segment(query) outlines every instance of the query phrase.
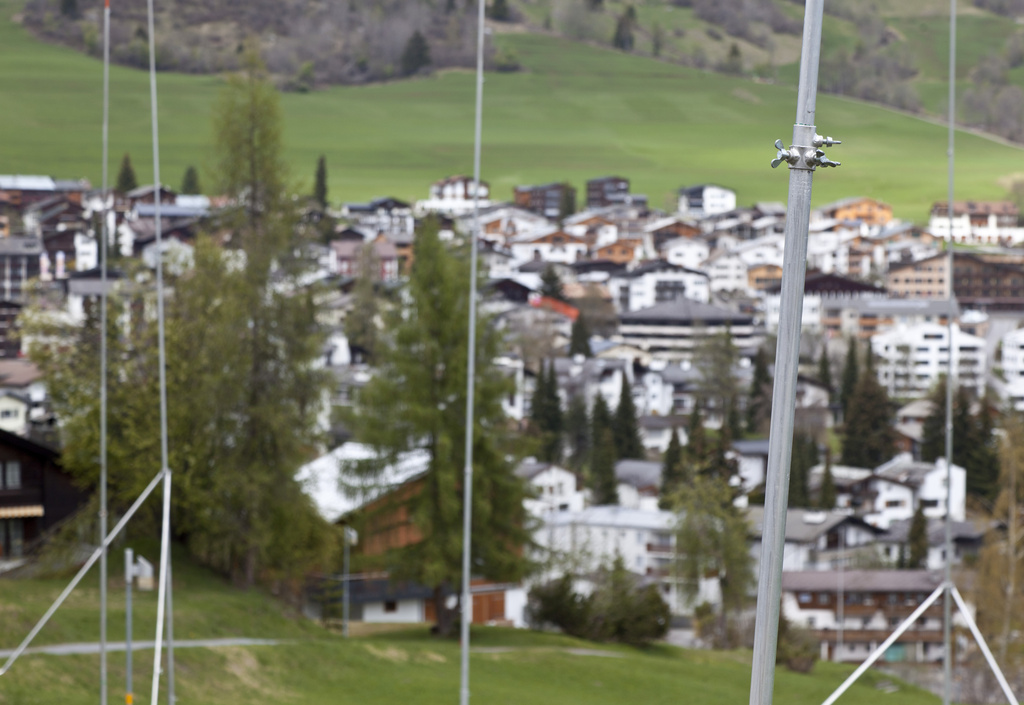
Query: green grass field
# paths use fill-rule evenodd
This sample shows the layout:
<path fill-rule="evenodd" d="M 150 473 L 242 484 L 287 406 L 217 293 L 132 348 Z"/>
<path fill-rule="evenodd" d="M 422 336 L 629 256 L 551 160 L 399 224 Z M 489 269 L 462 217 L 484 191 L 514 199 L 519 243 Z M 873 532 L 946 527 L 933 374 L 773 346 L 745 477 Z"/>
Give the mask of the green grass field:
<path fill-rule="evenodd" d="M 197 705 L 247 705 L 254 703 L 392 705 L 396 703 L 441 704 L 457 700 L 459 679 L 458 642 L 430 637 L 423 626 L 369 634 L 348 640 L 293 615 L 261 591 L 239 592 L 178 554 L 175 565 L 176 637 L 258 636 L 288 639 L 288 645 L 176 650 L 176 683 L 179 702 Z M 731 705 L 746 701 L 749 692 L 750 652 L 689 651 L 661 645 L 645 650 L 588 643 L 563 636 L 518 630 L 480 627 L 472 632 L 471 686 L 474 702 L 496 705 L 609 705 L 641 701 L 655 705 L 684 702 L 705 705 Z M 98 656 L 26 655 L 0 681 L 0 703 L 7 705 L 85 705 L 96 702 L 98 687 Z M 62 587 L 63 580 L 0 580 L 0 645 L 14 646 Z M 96 641 L 98 591 L 93 573 L 39 637 L 41 642 Z M 789 705 L 818 705 L 853 668 L 820 662 L 809 676 L 778 671 L 775 701 Z M 871 672 L 843 698 L 848 705 L 875 705 L 880 696 L 905 705 L 934 705 L 938 698 L 902 684 L 897 695 L 881 695 L 874 685 L 887 677 Z M 138 651 L 133 666 L 137 704 L 149 703 L 153 651 Z M 136 592 L 136 638 L 152 640 L 155 594 Z M 116 652 L 109 655 L 110 702 L 122 702 L 125 677 L 124 653 Z M 123 586 L 115 579 L 111 585 L 111 639 L 123 639 Z M 141 550 L 154 550 L 149 542 Z"/>
<path fill-rule="evenodd" d="M 795 112 L 794 89 L 734 79 L 544 36 L 511 33 L 496 38 L 517 50 L 525 72 L 488 75 L 485 87 L 483 172 L 497 198 L 510 198 L 513 185 L 568 179 L 581 188 L 586 178 L 613 173 L 630 177 L 635 192 L 648 194 L 654 206 L 668 206 L 677 187 L 707 181 L 736 188 L 741 203 L 786 199 L 787 174 L 769 169 L 775 138 L 789 139 Z M 311 184 L 317 155 L 327 154 L 331 200 L 338 202 L 389 194 L 408 199 L 425 198 L 429 184 L 438 177 L 471 171 L 473 78 L 469 72 L 452 71 L 428 78 L 283 96 L 288 160 L 297 185 Z M 66 178 L 87 177 L 98 185 L 100 170 L 101 65 L 93 59 L 36 41 L 11 20 L 18 1 L 0 0 L 0 91 L 5 139 L 0 140 L 0 173 L 43 173 Z M 845 166 L 819 174 L 814 191 L 816 204 L 852 195 L 874 196 L 893 204 L 898 217 L 924 221 L 931 203 L 946 196 L 946 128 L 862 103 L 822 95 L 817 105 L 819 130 L 845 140 L 829 154 Z M 159 77 L 162 180 L 177 186 L 188 163 L 198 165 L 201 179 L 209 176 L 210 111 L 220 84 L 220 78 L 163 73 Z M 147 75 L 139 71 L 112 68 L 111 169 L 115 169 L 122 153 L 131 152 L 140 180 L 151 180 Z M 1006 194 L 999 178 L 1021 170 L 1021 150 L 963 133 L 958 137 L 957 194 L 959 198 L 1000 198 Z"/>

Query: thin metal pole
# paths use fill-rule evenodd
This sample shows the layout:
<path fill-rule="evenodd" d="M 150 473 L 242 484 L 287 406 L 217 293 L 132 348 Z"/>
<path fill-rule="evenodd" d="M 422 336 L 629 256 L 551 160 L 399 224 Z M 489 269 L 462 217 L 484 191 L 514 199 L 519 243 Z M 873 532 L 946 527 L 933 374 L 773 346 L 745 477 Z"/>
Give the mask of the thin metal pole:
<path fill-rule="evenodd" d="M 108 226 L 107 219 L 109 131 L 109 64 L 110 10 L 109 0 L 105 0 L 104 6 L 103 87 L 101 212 L 100 245 L 101 264 L 100 325 L 100 481 L 99 534 L 101 543 L 107 532 L 108 503 L 107 488 L 107 400 L 107 250 Z M 100 705 L 107 705 L 108 697 L 107 629 L 107 599 L 108 577 L 107 550 L 103 547 L 100 559 Z"/>
<path fill-rule="evenodd" d="M 0 676 L 5 675 L 35 637 L 99 558 L 103 550 L 109 547 L 112 542 L 146 499 L 150 495 L 164 475 L 161 470 L 153 479 L 102 543 L 93 553 L 57 599 L 9 657 L 0 670 Z"/>
<path fill-rule="evenodd" d="M 159 577 L 157 616 L 152 685 L 150 704 L 155 705 L 158 701 L 160 666 L 167 595 L 171 588 L 169 578 L 170 511 L 171 505 L 172 473 L 169 466 L 168 453 L 166 370 L 162 236 L 161 209 L 161 189 L 155 56 L 155 36 L 153 0 L 147 0 L 149 52 L 151 117 L 154 172 L 154 203 L 156 258 L 156 283 L 158 327 L 159 400 L 161 443 L 161 466 L 164 476 L 163 514 L 161 536 L 160 579 Z M 173 650 L 173 645 L 168 638 L 168 650 Z M 169 656 L 169 664 L 173 658 Z"/>
<path fill-rule="evenodd" d="M 838 615 L 837 636 L 835 662 L 841 662 L 841 653 L 844 648 L 845 596 L 845 578 L 844 567 L 845 561 L 842 553 L 845 553 L 845 548 L 846 544 L 845 537 L 846 529 L 844 524 L 840 535 L 841 551 L 838 574 L 838 582 L 837 611 Z"/>
<path fill-rule="evenodd" d="M 133 705 L 133 685 L 132 680 L 133 674 L 132 653 L 132 591 L 134 575 L 134 557 L 132 549 L 128 548 L 125 551 L 126 608 L 126 690 L 125 701 L 126 705 Z"/>
<path fill-rule="evenodd" d="M 349 572 L 350 548 L 347 533 L 345 537 L 344 550 L 343 581 L 343 638 L 348 638 L 349 634 L 349 586 L 350 576 Z"/>
<path fill-rule="evenodd" d="M 471 542 L 475 377 L 476 335 L 477 263 L 478 240 L 480 232 L 479 200 L 480 196 L 481 166 L 483 66 L 485 25 L 484 20 L 485 0 L 478 0 L 478 22 L 474 141 L 474 220 L 471 239 L 468 339 L 466 420 L 465 439 L 465 461 L 463 485 L 463 548 L 460 635 L 461 650 L 460 657 L 460 705 L 468 705 L 470 699 L 469 672 L 470 624 L 472 620 L 471 569 Z"/>
<path fill-rule="evenodd" d="M 1008 700 L 1011 705 L 1018 705 L 1018 702 L 989 648 L 984 638 L 973 619 L 967 607 L 955 585 L 949 584 L 948 590 L 956 602 L 960 611 L 983 653 L 985 658 L 988 663 Z"/>
<path fill-rule="evenodd" d="M 770 431 L 765 507 L 751 680 L 750 705 L 770 705 L 772 701 L 781 592 L 782 564 L 794 417 L 795 396 L 812 185 L 814 165 L 824 163 L 815 159 L 814 149 L 819 143 L 814 126 L 823 6 L 823 0 L 806 0 L 797 109 L 791 151 L 781 150 L 779 154 L 790 166 L 789 196 L 785 232 L 781 306 Z"/>
<path fill-rule="evenodd" d="M 948 589 L 945 583 L 935 589 L 923 603 L 909 616 L 899 626 L 884 642 L 875 649 L 865 662 L 858 667 L 821 705 L 831 705 L 900 637 L 925 611 L 932 604 Z"/>
<path fill-rule="evenodd" d="M 176 701 L 175 688 L 174 656 L 173 617 L 173 591 L 171 587 L 173 583 L 173 576 L 172 561 L 169 556 L 167 567 L 167 580 L 168 584 L 167 597 L 167 615 L 166 619 L 167 639 L 167 647 L 168 705 L 175 705 Z"/>
<path fill-rule="evenodd" d="M 951 517 L 953 482 L 952 477 L 953 439 L 953 392 L 955 371 L 954 359 L 953 321 L 955 313 L 954 261 L 953 248 L 954 202 L 954 167 L 956 56 L 956 0 L 950 0 L 950 28 L 948 118 L 948 174 L 947 213 L 949 226 L 948 251 L 948 277 L 949 289 L 947 323 L 948 348 L 947 353 L 945 455 L 947 475 L 946 486 L 945 537 L 945 575 L 946 591 L 943 603 L 943 705 L 950 705 L 952 694 L 952 642 L 951 638 L 952 574 L 952 534 Z"/>

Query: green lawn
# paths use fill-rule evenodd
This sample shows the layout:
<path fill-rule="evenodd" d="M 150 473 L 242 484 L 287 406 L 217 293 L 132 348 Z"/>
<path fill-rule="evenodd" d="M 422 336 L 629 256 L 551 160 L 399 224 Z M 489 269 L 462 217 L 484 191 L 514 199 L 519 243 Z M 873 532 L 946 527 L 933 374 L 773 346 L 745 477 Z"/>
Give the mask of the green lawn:
<path fill-rule="evenodd" d="M 661 62 L 538 35 L 510 34 L 496 38 L 517 50 L 526 72 L 488 75 L 485 87 L 483 173 L 499 198 L 510 198 L 513 185 L 567 179 L 582 187 L 584 179 L 613 172 L 631 178 L 634 192 L 647 193 L 653 205 L 668 206 L 678 186 L 709 181 L 736 188 L 741 203 L 786 199 L 787 175 L 769 168 L 775 138 L 789 139 L 795 111 L 795 90 L 695 71 Z M 469 72 L 452 71 L 428 78 L 283 96 L 287 153 L 295 180 L 310 186 L 317 155 L 327 154 L 331 200 L 357 200 L 385 194 L 411 199 L 426 197 L 428 184 L 441 176 L 471 171 L 473 78 Z M 9 20 L 18 2 L 0 0 L 0 94 L 6 138 L 0 141 L 0 173 L 42 173 L 99 180 L 101 64 L 72 51 L 41 44 Z M 892 202 L 897 216 L 924 222 L 931 202 L 945 197 L 946 128 L 863 103 L 823 95 L 818 101 L 819 130 L 845 140 L 829 154 L 845 166 L 819 174 L 815 184 L 816 204 L 858 194 Z M 201 179 L 209 178 L 209 115 L 221 79 L 162 73 L 159 78 L 163 180 L 177 186 L 188 163 L 198 165 Z M 144 73 L 116 67 L 112 71 L 111 155 L 114 168 L 123 152 L 131 152 L 140 180 L 151 179 L 147 77 Z M 1020 170 L 1021 151 L 966 134 L 958 138 L 957 195 L 961 198 L 1003 198 L 999 177 Z"/>

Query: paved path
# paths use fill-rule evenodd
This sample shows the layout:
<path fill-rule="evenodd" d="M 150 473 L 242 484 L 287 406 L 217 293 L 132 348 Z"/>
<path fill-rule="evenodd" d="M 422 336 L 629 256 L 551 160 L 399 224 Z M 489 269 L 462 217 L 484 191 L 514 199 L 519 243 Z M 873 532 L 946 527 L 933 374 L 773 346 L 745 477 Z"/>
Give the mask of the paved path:
<path fill-rule="evenodd" d="M 218 639 L 199 639 L 175 640 L 174 644 L 175 648 L 210 648 L 236 646 L 278 645 L 286 641 L 275 639 L 240 638 L 220 638 Z M 68 655 L 97 654 L 100 650 L 100 644 L 96 642 L 69 643 L 26 648 L 24 654 Z M 151 640 L 132 641 L 132 651 L 153 649 L 155 642 Z M 111 652 L 126 651 L 126 642 L 107 642 L 107 650 Z M 6 658 L 13 654 L 15 649 L 0 650 L 0 658 Z M 165 640 L 164 646 L 168 645 Z"/>

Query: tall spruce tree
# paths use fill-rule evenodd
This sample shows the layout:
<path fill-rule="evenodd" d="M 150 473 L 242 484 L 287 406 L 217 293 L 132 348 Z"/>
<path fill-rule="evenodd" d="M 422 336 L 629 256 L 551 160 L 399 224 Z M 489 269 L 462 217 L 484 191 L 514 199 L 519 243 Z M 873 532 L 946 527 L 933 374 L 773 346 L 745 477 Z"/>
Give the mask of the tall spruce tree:
<path fill-rule="evenodd" d="M 591 467 L 593 502 L 597 505 L 603 505 L 618 504 L 617 487 L 615 472 L 616 455 L 614 438 L 614 434 L 610 428 L 604 427 L 596 435 L 592 454 Z"/>
<path fill-rule="evenodd" d="M 126 152 L 122 159 L 115 185 L 115 191 L 123 194 L 138 188 L 138 182 L 130 159 L 130 155 Z"/>
<path fill-rule="evenodd" d="M 908 535 L 908 556 L 906 568 L 917 569 L 925 567 L 928 550 L 927 521 L 923 512 L 922 506 L 918 504 L 910 524 Z"/>
<path fill-rule="evenodd" d="M 564 424 L 569 467 L 577 472 L 583 471 L 589 460 L 591 449 L 590 423 L 585 400 L 582 394 L 577 394 L 571 398 L 566 412 Z"/>
<path fill-rule="evenodd" d="M 844 415 L 847 413 L 850 401 L 856 388 L 859 377 L 859 369 L 857 355 L 857 344 L 855 338 L 851 336 L 848 342 L 848 347 L 843 370 L 840 391 L 840 402 Z"/>
<path fill-rule="evenodd" d="M 386 515 L 398 510 L 406 511 L 422 540 L 388 552 L 379 559 L 394 579 L 414 580 L 432 589 L 440 634 L 449 635 L 455 627 L 457 611 L 449 606 L 446 598 L 460 582 L 462 569 L 462 477 L 464 466 L 469 287 L 469 260 L 448 250 L 438 235 L 438 222 L 429 220 L 416 235 L 407 295 L 389 315 L 389 335 L 379 342 L 376 355 L 378 372 L 359 394 L 353 421 L 354 437 L 374 449 L 374 458 L 350 465 L 347 471 L 378 483 L 386 480 L 385 470 L 399 459 L 403 452 L 416 449 L 427 456 L 426 471 L 409 491 L 389 493 L 377 504 Z M 514 473 L 510 459 L 515 450 L 501 405 L 510 385 L 493 363 L 500 348 L 500 337 L 484 317 L 478 325 L 474 398 L 472 563 L 475 576 L 500 581 L 521 579 L 527 564 L 522 548 L 529 540 L 523 506 L 524 488 Z M 371 515 L 364 517 L 369 526 L 378 519 Z"/>
<path fill-rule="evenodd" d="M 589 458 L 590 478 L 590 486 L 596 495 L 599 491 L 598 485 L 600 481 L 599 475 L 604 471 L 607 476 L 605 466 L 597 467 L 599 458 L 603 462 L 604 456 L 609 455 L 612 465 L 612 475 L 614 475 L 614 462 L 618 460 L 615 447 L 612 415 L 602 394 L 598 393 L 595 397 L 591 410 L 590 421 L 590 433 L 591 453 Z M 603 443 L 606 432 L 611 440 L 610 447 Z"/>
<path fill-rule="evenodd" d="M 895 452 L 895 432 L 891 424 L 892 411 L 886 391 L 879 383 L 873 373 L 865 372 L 860 378 L 849 402 L 843 429 L 843 464 L 858 467 L 873 468 L 892 458 Z"/>
<path fill-rule="evenodd" d="M 571 330 L 569 349 L 569 356 L 582 355 L 588 358 L 592 356 L 592 352 L 590 344 L 590 332 L 585 319 L 584 315 L 581 313 L 573 323 Z"/>
<path fill-rule="evenodd" d="M 541 295 L 553 299 L 564 301 L 563 284 L 557 271 L 552 264 L 548 264 L 544 269 L 541 275 Z"/>
<path fill-rule="evenodd" d="M 196 195 L 201 194 L 201 189 L 197 169 L 193 166 L 189 164 L 184 174 L 180 192 L 186 195 Z"/>
<path fill-rule="evenodd" d="M 642 459 L 645 455 L 640 438 L 635 405 L 633 401 L 631 388 L 625 375 L 623 375 L 618 406 L 615 413 L 613 428 L 617 457 L 622 458 Z"/>
<path fill-rule="evenodd" d="M 424 35 L 417 29 L 410 37 L 400 58 L 401 76 L 410 76 L 429 66 L 432 62 L 429 44 Z"/>
<path fill-rule="evenodd" d="M 324 155 L 320 155 L 317 164 L 315 175 L 313 198 L 322 208 L 326 208 L 328 191 L 327 180 L 327 176 L 326 159 Z"/>
<path fill-rule="evenodd" d="M 702 417 L 699 406 L 695 404 L 688 418 L 687 427 L 688 442 L 686 448 L 686 459 L 689 465 L 694 467 L 701 466 L 707 462 L 708 456 L 707 440 Z"/>
<path fill-rule="evenodd" d="M 970 495 L 989 501 L 995 498 L 998 491 L 997 477 L 998 473 L 997 440 L 992 428 L 993 411 L 986 397 L 978 402 L 978 413 L 971 414 L 971 400 L 965 387 L 958 386 L 953 395 L 953 463 L 966 469 L 967 477 L 967 491 Z M 923 426 L 921 453 L 922 460 L 929 462 L 945 457 L 945 439 L 946 405 L 945 376 L 942 376 L 930 392 L 931 411 L 925 419 Z"/>
<path fill-rule="evenodd" d="M 753 362 L 754 366 L 746 412 L 747 433 L 757 433 L 766 429 L 769 425 L 771 413 L 772 379 L 768 367 L 768 352 L 762 347 L 756 351 Z"/>
<path fill-rule="evenodd" d="M 823 344 L 821 354 L 818 365 L 818 372 L 819 382 L 825 387 L 828 392 L 829 400 L 831 403 L 834 393 L 830 360 L 828 354 L 828 348 L 827 344 Z"/>
<path fill-rule="evenodd" d="M 821 484 L 819 488 L 817 506 L 822 509 L 830 510 L 835 508 L 837 499 L 837 490 L 834 477 L 832 471 L 832 460 L 830 447 L 826 446 L 825 466 L 823 472 Z"/>
<path fill-rule="evenodd" d="M 793 439 L 789 489 L 789 507 L 810 507 L 810 500 L 808 486 L 809 471 L 818 461 L 817 445 L 813 437 L 805 432 L 796 431 Z"/>
<path fill-rule="evenodd" d="M 680 442 L 677 430 L 673 427 L 668 446 L 663 456 L 662 473 L 662 479 L 659 505 L 664 509 L 670 508 L 672 503 L 672 497 L 677 494 L 682 485 L 686 482 L 686 476 L 682 446 Z"/>

